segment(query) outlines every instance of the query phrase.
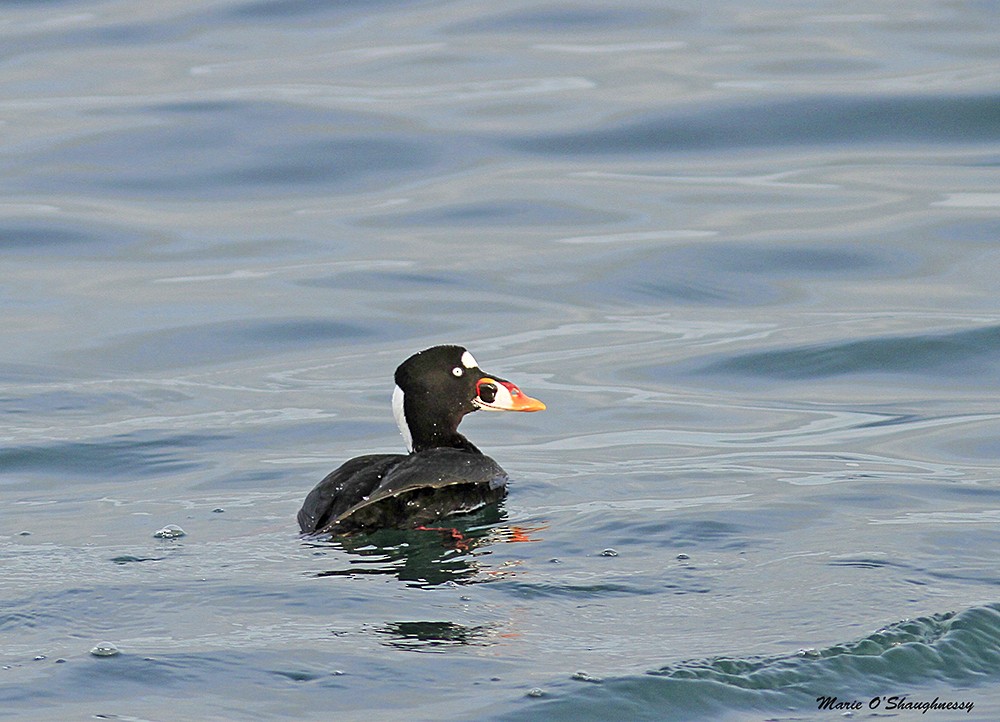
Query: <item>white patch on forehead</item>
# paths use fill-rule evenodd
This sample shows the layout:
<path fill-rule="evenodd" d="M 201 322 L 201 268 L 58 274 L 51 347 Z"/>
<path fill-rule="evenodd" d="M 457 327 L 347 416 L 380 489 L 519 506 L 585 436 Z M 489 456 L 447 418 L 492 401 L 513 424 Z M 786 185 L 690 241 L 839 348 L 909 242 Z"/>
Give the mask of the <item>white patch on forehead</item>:
<path fill-rule="evenodd" d="M 477 368 L 478 364 L 477 362 L 470 352 L 466 350 L 462 353 L 461 361 L 464 367 L 468 369 Z"/>
<path fill-rule="evenodd" d="M 413 447 L 412 435 L 405 416 L 404 403 L 404 392 L 398 385 L 395 386 L 392 398 L 392 407 L 395 420 L 406 445 L 408 451 L 412 453 Z"/>

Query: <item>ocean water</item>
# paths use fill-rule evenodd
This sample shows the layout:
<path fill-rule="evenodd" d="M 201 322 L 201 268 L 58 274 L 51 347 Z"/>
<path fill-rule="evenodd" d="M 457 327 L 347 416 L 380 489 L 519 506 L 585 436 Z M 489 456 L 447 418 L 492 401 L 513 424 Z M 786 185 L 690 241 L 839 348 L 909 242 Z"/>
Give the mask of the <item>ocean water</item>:
<path fill-rule="evenodd" d="M 519 2 L 228 0 L 145 3 L 57 1 L 0 4 L 0 718 L 41 720 L 607 720 L 1000 719 L 1000 57 L 996 3 Z M 294 515 L 312 485 L 351 455 L 402 449 L 389 406 L 393 368 L 409 354 L 436 343 L 465 344 L 483 365 L 548 403 L 542 415 L 471 415 L 461 429 L 513 477 L 505 505 L 455 522 L 459 531 L 391 532 L 343 541 L 300 539 Z"/>

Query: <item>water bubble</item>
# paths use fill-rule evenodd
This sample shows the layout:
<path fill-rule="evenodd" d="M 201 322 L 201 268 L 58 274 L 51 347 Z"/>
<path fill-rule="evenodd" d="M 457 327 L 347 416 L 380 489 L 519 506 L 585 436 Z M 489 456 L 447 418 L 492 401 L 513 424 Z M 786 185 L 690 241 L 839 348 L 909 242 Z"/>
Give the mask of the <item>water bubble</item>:
<path fill-rule="evenodd" d="M 112 642 L 101 642 L 89 651 L 93 656 L 104 657 L 108 657 L 117 655 L 121 652 Z"/>
<path fill-rule="evenodd" d="M 226 509 L 219 507 L 217 507 L 212 510 L 213 513 L 224 513 Z"/>
<path fill-rule="evenodd" d="M 618 553 L 615 549 L 611 548 L 607 548 L 602 551 L 600 555 L 606 557 L 617 557 Z"/>
<path fill-rule="evenodd" d="M 538 698 L 543 697 L 546 693 L 540 688 L 531 688 L 527 693 L 527 697 Z"/>
<path fill-rule="evenodd" d="M 41 661 L 46 659 L 45 655 L 39 654 L 41 655 L 37 655 L 34 657 L 34 661 Z"/>
<path fill-rule="evenodd" d="M 676 559 L 680 561 L 685 561 L 690 559 L 690 556 L 684 553 L 681 553 L 677 555 Z"/>
<path fill-rule="evenodd" d="M 168 524 L 153 534 L 154 538 L 165 539 L 171 539 L 183 537 L 187 534 L 181 527 L 175 524 Z"/>
<path fill-rule="evenodd" d="M 19 531 L 18 536 L 29 536 L 33 533 L 32 532 L 25 530 L 24 530 L 20 532 Z"/>
<path fill-rule="evenodd" d="M 591 675 L 586 672 L 581 670 L 574 673 L 571 677 L 574 680 L 589 682 L 594 683 L 599 683 L 603 682 L 603 679 L 599 677 Z"/>

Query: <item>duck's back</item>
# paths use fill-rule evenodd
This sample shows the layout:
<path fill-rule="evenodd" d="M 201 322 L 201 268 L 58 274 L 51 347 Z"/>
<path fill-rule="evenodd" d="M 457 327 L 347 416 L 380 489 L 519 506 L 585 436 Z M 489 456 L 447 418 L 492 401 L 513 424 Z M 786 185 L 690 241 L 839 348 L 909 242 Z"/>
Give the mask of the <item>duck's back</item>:
<path fill-rule="evenodd" d="M 507 475 L 493 459 L 476 451 L 452 448 L 435 448 L 408 455 L 390 454 L 367 455 L 351 459 L 329 475 L 310 493 L 297 517 L 303 533 L 332 531 L 340 533 L 387 527 L 410 527 L 429 523 L 447 515 L 467 512 L 503 498 L 506 492 Z"/>

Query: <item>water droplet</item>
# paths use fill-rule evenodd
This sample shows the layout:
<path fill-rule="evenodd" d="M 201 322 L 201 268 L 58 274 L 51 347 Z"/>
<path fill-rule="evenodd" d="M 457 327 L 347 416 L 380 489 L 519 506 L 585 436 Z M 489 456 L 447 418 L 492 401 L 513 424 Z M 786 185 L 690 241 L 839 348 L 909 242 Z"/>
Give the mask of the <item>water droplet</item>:
<path fill-rule="evenodd" d="M 611 548 L 607 548 L 602 551 L 600 555 L 606 557 L 617 557 L 618 553 L 615 549 Z"/>
<path fill-rule="evenodd" d="M 528 697 L 536 698 L 543 697 L 545 693 L 541 688 L 533 688 L 526 693 Z"/>
<path fill-rule="evenodd" d="M 90 652 L 93 656 L 104 657 L 108 657 L 117 655 L 121 652 L 112 642 L 102 642 L 90 650 Z"/>
<path fill-rule="evenodd" d="M 168 524 L 153 534 L 154 538 L 165 539 L 172 539 L 182 537 L 186 535 L 186 532 L 179 526 L 175 524 Z"/>

